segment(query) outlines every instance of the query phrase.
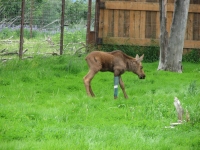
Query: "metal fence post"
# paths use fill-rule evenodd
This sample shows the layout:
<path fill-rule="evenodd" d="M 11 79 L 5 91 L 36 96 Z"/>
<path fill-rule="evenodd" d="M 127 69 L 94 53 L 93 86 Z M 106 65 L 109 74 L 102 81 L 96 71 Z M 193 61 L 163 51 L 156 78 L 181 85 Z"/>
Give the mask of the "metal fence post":
<path fill-rule="evenodd" d="M 86 41 L 87 49 L 86 47 L 86 52 L 89 52 L 88 46 L 90 41 L 90 32 L 91 18 L 91 10 L 92 0 L 88 0 L 88 7 L 87 20 L 87 28 Z"/>
<path fill-rule="evenodd" d="M 64 29 L 64 21 L 65 7 L 65 0 L 62 0 L 62 7 L 61 20 L 61 28 L 60 41 L 60 55 L 64 54 L 63 53 L 63 43 Z"/>
<path fill-rule="evenodd" d="M 32 35 L 32 30 L 33 26 L 32 28 L 33 22 L 33 12 L 34 4 L 34 0 L 31 0 L 31 6 L 30 10 L 31 8 L 30 13 L 30 38 L 32 38 L 33 34 Z"/>
<path fill-rule="evenodd" d="M 20 36 L 20 42 L 19 55 L 19 59 L 22 59 L 23 51 L 23 46 L 24 40 L 23 42 L 24 32 L 24 14 L 25 4 L 25 0 L 22 0 L 21 7 L 21 21 Z"/>

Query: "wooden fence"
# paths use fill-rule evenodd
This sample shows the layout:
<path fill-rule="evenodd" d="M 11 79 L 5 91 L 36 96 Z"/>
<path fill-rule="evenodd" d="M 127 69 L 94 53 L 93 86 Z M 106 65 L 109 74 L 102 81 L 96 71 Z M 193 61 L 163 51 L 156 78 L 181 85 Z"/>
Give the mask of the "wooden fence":
<path fill-rule="evenodd" d="M 122 1 L 114 0 L 116 1 L 102 0 L 96 0 L 96 10 L 95 27 L 93 32 L 88 29 L 87 34 L 87 44 L 92 42 L 99 45 L 104 44 L 130 45 L 135 45 L 146 46 L 154 44 L 159 45 L 160 25 L 160 20 L 159 5 L 158 0 L 134 0 L 128 1 L 120 0 Z M 200 0 L 191 0 L 190 4 L 186 31 L 185 36 L 184 48 L 200 48 Z M 174 0 L 168 0 L 167 7 L 167 30 L 169 34 L 172 21 L 174 8 Z M 87 25 L 90 26 L 90 24 Z"/>

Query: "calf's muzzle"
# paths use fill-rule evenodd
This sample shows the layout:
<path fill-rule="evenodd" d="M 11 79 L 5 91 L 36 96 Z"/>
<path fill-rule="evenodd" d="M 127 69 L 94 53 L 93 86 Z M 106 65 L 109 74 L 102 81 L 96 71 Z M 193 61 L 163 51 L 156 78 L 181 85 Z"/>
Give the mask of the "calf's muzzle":
<path fill-rule="evenodd" d="M 139 79 L 145 79 L 146 75 L 145 77 L 145 74 L 141 74 L 143 75 L 139 75 Z"/>

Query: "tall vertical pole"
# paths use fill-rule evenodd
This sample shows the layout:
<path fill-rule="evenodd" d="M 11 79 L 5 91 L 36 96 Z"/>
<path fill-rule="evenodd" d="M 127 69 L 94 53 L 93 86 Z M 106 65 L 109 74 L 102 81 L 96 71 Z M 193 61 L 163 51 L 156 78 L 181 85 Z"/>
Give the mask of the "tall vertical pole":
<path fill-rule="evenodd" d="M 31 0 L 31 4 L 30 17 L 30 38 L 32 38 L 32 31 L 33 17 L 33 9 L 34 5 L 33 7 L 34 1 L 35 0 Z"/>
<path fill-rule="evenodd" d="M 98 47 L 99 42 L 98 39 L 99 29 L 98 31 L 99 27 L 99 22 L 100 8 L 100 0 L 96 0 L 96 4 L 95 9 L 96 10 L 95 13 L 95 25 L 94 29 L 95 33 L 95 45 L 96 43 Z"/>
<path fill-rule="evenodd" d="M 90 38 L 90 31 L 91 17 L 91 7 L 92 1 L 90 0 L 88 0 L 88 7 L 87 20 L 87 29 L 86 42 L 87 47 L 86 51 L 88 52 L 88 46 Z"/>
<path fill-rule="evenodd" d="M 60 55 L 64 54 L 63 53 L 63 43 L 64 29 L 64 21 L 65 7 L 65 0 L 62 0 L 62 7 L 61 20 L 61 28 L 60 41 Z"/>
<path fill-rule="evenodd" d="M 25 6 L 25 0 L 22 0 L 21 7 L 21 21 L 20 36 L 20 42 L 19 55 L 19 59 L 22 59 L 23 49 L 23 43 L 24 29 L 24 14 L 25 10 L 24 12 Z"/>

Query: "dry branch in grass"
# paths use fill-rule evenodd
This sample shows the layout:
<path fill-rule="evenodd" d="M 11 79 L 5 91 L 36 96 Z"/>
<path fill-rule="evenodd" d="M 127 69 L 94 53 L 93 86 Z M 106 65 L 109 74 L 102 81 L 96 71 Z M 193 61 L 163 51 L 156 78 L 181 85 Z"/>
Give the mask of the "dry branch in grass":
<path fill-rule="evenodd" d="M 8 50 L 6 49 L 4 49 L 0 51 L 0 53 L 3 53 Z"/>
<path fill-rule="evenodd" d="M 2 63 L 9 61 L 7 60 L 12 60 L 12 58 L 8 58 L 6 59 L 1 59 Z"/>
<path fill-rule="evenodd" d="M 54 52 L 50 53 L 44 53 L 46 54 L 50 54 L 54 56 L 59 55 L 58 53 Z"/>
<path fill-rule="evenodd" d="M 182 107 L 180 102 L 178 98 L 176 96 L 174 99 L 174 105 L 176 109 L 178 120 L 178 121 L 174 123 L 170 123 L 170 126 L 164 128 L 173 128 L 178 125 L 181 125 L 182 124 L 184 120 L 183 121 L 184 111 L 183 107 Z M 188 111 L 186 108 L 186 114 L 185 119 L 186 117 L 186 122 L 189 122 L 190 120 L 190 116 Z"/>
<path fill-rule="evenodd" d="M 81 49 L 85 48 L 85 46 L 81 46 L 83 47 L 79 47 L 79 48 L 75 50 L 74 55 L 79 54 L 81 53 Z"/>
<path fill-rule="evenodd" d="M 78 54 L 79 55 L 83 54 L 84 52 L 81 51 L 82 49 L 87 47 L 87 46 L 84 42 L 80 42 L 74 43 L 70 42 L 72 43 L 69 43 L 65 45 L 65 50 L 66 48 L 69 52 L 69 54 L 76 55 Z"/>
<path fill-rule="evenodd" d="M 12 52 L 5 52 L 1 54 L 0 53 L 1 56 L 14 55 L 19 53 L 16 51 Z"/>
<path fill-rule="evenodd" d="M 9 38 L 4 40 L 0 40 L 1 43 L 8 43 L 9 44 L 15 42 L 20 42 L 17 40 L 12 40 L 13 36 L 12 36 Z"/>
<path fill-rule="evenodd" d="M 18 51 L 8 52 L 6 50 L 2 50 L 0 56 L 4 56 L 13 55 L 18 55 L 20 53 Z M 23 54 L 27 52 L 28 50 L 29 49 L 25 49 L 23 52 Z"/>
<path fill-rule="evenodd" d="M 52 41 L 50 36 L 47 36 L 47 39 L 45 35 L 45 39 L 47 40 L 44 40 L 48 42 L 48 44 L 53 45 L 54 45 L 53 41 Z"/>
<path fill-rule="evenodd" d="M 183 121 L 183 117 L 184 111 L 182 107 L 180 102 L 176 96 L 174 99 L 174 105 L 176 109 L 178 117 L 178 122 L 182 122 Z"/>

